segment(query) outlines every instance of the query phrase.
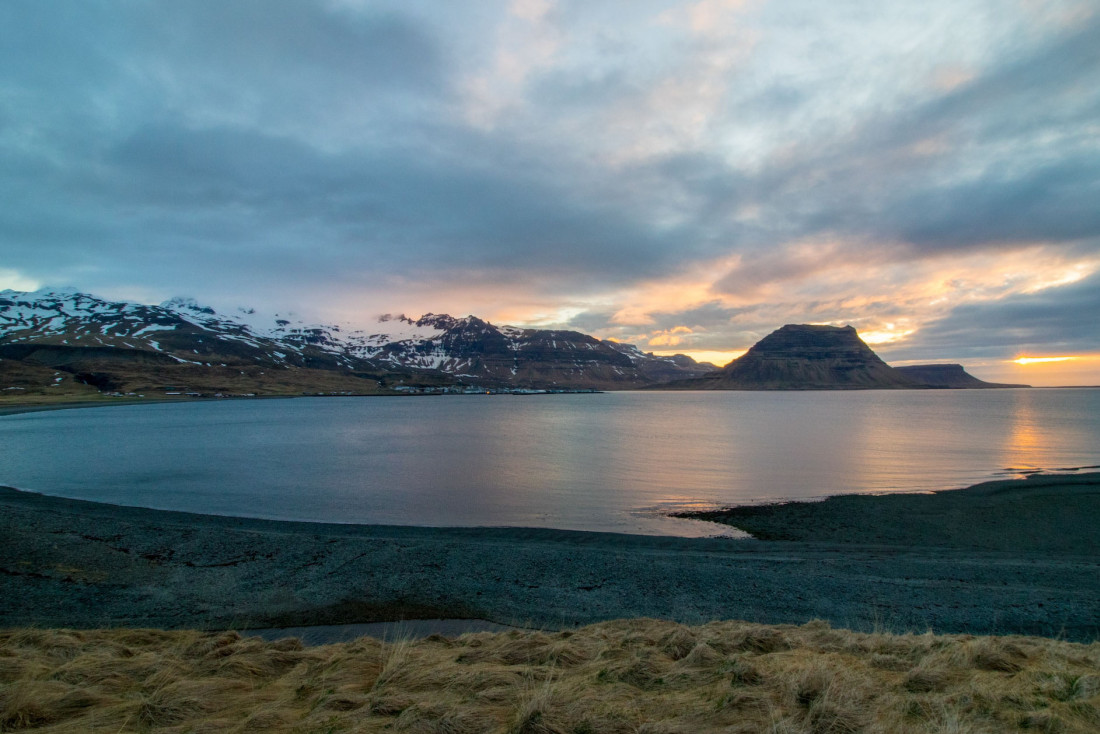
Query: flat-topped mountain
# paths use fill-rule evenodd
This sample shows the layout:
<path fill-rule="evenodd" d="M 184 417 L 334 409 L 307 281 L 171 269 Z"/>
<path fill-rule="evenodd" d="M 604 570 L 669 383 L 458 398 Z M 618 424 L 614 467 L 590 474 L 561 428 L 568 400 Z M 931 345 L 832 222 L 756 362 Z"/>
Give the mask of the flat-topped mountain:
<path fill-rule="evenodd" d="M 844 389 L 912 387 L 912 381 L 897 372 L 883 361 L 861 340 L 853 326 L 842 327 L 788 324 L 773 332 L 753 346 L 749 351 L 711 377 L 715 386 L 750 387 L 757 389 Z"/>
<path fill-rule="evenodd" d="M 695 379 L 679 380 L 660 387 L 675 389 L 785 390 L 856 389 L 904 389 L 942 387 L 1008 387 L 983 382 L 967 374 L 957 364 L 958 371 L 941 369 L 940 365 L 910 367 L 908 372 L 888 366 L 859 336 L 853 326 L 840 327 L 821 325 L 787 324 L 758 342 L 743 355 L 720 370 Z"/>

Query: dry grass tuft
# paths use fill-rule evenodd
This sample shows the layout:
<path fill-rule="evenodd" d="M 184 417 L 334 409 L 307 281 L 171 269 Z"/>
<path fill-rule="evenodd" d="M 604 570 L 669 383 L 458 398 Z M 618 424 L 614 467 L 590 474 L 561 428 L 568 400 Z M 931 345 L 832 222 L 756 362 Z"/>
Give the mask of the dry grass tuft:
<path fill-rule="evenodd" d="M 1023 665 L 1027 658 L 1027 654 L 1019 647 L 1011 642 L 996 638 L 980 638 L 970 643 L 968 651 L 971 665 L 976 668 L 983 670 L 1015 673 L 1022 669 Z"/>
<path fill-rule="evenodd" d="M 169 632 L 154 630 L 10 630 L 0 632 L 0 731 L 80 732 L 351 732 L 497 733 L 504 734 L 676 734 L 680 732 L 767 732 L 795 734 L 852 734 L 856 732 L 952 732 L 960 734 L 1003 732 L 1053 732 L 1072 734 L 1100 731 L 1100 644 L 1082 645 L 1038 638 L 863 634 L 833 629 L 819 621 L 800 627 L 721 622 L 695 627 L 641 618 L 603 623 L 564 633 L 520 632 L 380 641 L 367 639 L 305 650 L 296 639 L 269 643 L 231 633 Z"/>
<path fill-rule="evenodd" d="M 950 669 L 922 666 L 913 669 L 905 676 L 903 686 L 906 691 L 913 693 L 923 693 L 942 692 L 957 677 Z"/>

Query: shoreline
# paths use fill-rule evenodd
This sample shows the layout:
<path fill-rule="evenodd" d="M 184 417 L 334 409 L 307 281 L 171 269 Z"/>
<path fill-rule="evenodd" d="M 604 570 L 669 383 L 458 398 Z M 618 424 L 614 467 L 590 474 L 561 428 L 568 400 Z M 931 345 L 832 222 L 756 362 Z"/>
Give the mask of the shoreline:
<path fill-rule="evenodd" d="M 916 545 L 967 550 L 1020 551 L 1076 555 L 1100 555 L 1100 529 L 1090 519 L 1100 516 L 1100 473 L 1093 471 L 1100 466 L 1071 467 L 1052 473 L 1027 473 L 1017 478 L 997 479 L 958 489 L 924 491 L 832 495 L 820 499 L 762 503 L 709 510 L 676 512 L 672 516 L 730 525 L 764 542 L 787 541 L 861 545 L 871 544 L 907 546 Z"/>
<path fill-rule="evenodd" d="M 843 542 L 833 539 L 772 540 L 641 536 L 525 528 L 439 528 L 303 523 L 181 513 L 67 499 L 0 488 L 0 524 L 5 551 L 0 560 L 0 626 L 224 628 L 296 627 L 422 619 L 481 619 L 514 626 L 559 629 L 624 617 L 656 617 L 694 625 L 720 619 L 800 624 L 816 618 L 847 628 L 950 633 L 1047 635 L 1088 642 L 1100 636 L 1100 566 L 1094 552 L 1057 543 L 1047 546 L 966 547 L 918 542 L 927 528 L 916 522 L 904 542 L 884 543 L 872 533 Z M 906 497 L 944 497 L 971 502 L 1015 495 L 993 487 L 1044 487 L 1045 502 L 1098 497 L 1100 474 L 991 482 L 973 488 Z M 860 517 L 873 522 L 871 508 L 891 502 L 891 495 L 859 496 Z M 858 532 L 858 517 L 852 516 L 848 532 Z M 805 507 L 827 507 L 828 500 Z"/>
<path fill-rule="evenodd" d="M 245 400 L 291 399 L 305 397 L 327 397 L 329 396 L 273 395 L 272 396 L 238 397 L 154 398 L 115 398 L 96 401 L 79 400 L 75 401 L 61 401 L 37 403 L 18 403 L 14 404 L 0 403 L 0 417 L 9 415 L 60 410 L 123 406 L 146 405 L 183 404 L 206 402 L 217 402 Z M 342 397 L 390 397 L 385 395 L 364 395 L 362 396 L 339 396 Z"/>
<path fill-rule="evenodd" d="M 54 410 L 105 407 L 119 405 L 170 404 L 183 404 L 197 402 L 217 402 L 231 400 L 255 400 L 344 397 L 367 398 L 424 397 L 434 396 L 425 394 L 378 393 L 354 395 L 328 395 L 276 394 L 241 397 L 147 398 L 103 398 L 99 400 L 54 400 L 39 402 L 0 402 L 0 416 Z M 1013 386 L 1001 389 L 1070 390 L 1099 390 L 1100 385 L 1042 385 L 1038 386 Z M 659 392 L 663 388 L 659 386 L 618 390 L 600 390 L 593 393 L 583 390 L 568 394 L 597 394 L 609 392 Z M 781 390 L 769 390 L 766 392 L 837 392 L 836 390 L 820 389 L 785 389 Z M 910 388 L 914 390 L 964 390 L 967 388 Z M 666 390 L 670 392 L 714 392 L 706 390 Z M 760 390 L 731 390 L 735 392 L 760 392 Z M 867 388 L 871 390 L 880 388 Z"/>
<path fill-rule="evenodd" d="M 71 409 L 79 409 L 117 406 L 180 404 L 215 402 L 317 398 L 321 399 L 340 398 L 417 398 L 440 397 L 446 395 L 469 397 L 509 395 L 523 397 L 560 394 L 589 394 L 596 395 L 610 392 L 606 390 L 578 390 L 560 392 L 528 393 L 523 392 L 505 393 L 405 393 L 401 392 L 360 394 L 284 394 L 216 397 L 210 396 L 174 398 L 105 398 L 101 400 L 48 401 L 40 403 L 10 403 L 0 402 L 0 417 L 27 413 Z"/>

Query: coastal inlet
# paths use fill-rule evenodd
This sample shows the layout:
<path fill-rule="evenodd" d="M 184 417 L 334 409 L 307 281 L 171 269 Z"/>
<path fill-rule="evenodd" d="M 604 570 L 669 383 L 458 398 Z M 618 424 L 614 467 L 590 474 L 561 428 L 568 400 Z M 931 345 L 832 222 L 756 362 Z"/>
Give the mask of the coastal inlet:
<path fill-rule="evenodd" d="M 669 517 L 667 513 L 855 493 L 913 492 L 955 488 L 994 478 L 1100 464 L 1100 389 L 1026 389 L 821 392 L 621 392 L 597 394 L 514 396 L 441 396 L 418 398 L 319 398 L 121 406 L 0 416 L 0 484 L 49 494 L 144 507 L 275 519 L 399 525 L 534 527 L 681 536 L 714 535 L 726 526 Z"/>

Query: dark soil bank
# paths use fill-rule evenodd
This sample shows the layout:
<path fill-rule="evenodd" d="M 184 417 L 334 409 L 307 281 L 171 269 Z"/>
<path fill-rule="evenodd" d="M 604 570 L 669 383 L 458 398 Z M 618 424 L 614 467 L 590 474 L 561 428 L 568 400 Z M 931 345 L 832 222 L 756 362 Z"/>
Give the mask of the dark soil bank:
<path fill-rule="evenodd" d="M 0 626 L 223 628 L 330 624 L 438 617 L 473 617 L 526 626 L 561 627 L 620 617 L 650 616 L 694 623 L 722 618 L 772 623 L 801 623 L 817 617 L 843 627 L 949 632 L 1041 634 L 1090 641 L 1100 635 L 1100 563 L 1096 555 L 1096 511 L 1078 503 L 1087 495 L 1095 502 L 1099 474 L 1042 483 L 1042 504 L 1072 502 L 1073 513 L 1056 513 L 1081 533 L 1078 513 L 1084 513 L 1086 547 L 1073 543 L 979 542 L 976 547 L 943 542 L 934 514 L 893 513 L 890 530 L 872 532 L 880 516 L 869 510 L 896 497 L 859 498 L 859 513 L 840 526 L 832 513 L 818 525 L 839 529 L 797 541 L 666 538 L 529 529 L 445 529 L 274 522 L 128 508 L 0 489 Z M 817 523 L 814 512 L 830 503 L 800 507 L 799 526 Z M 1003 526 L 1009 540 L 1033 525 L 1017 521 Z M 927 496 L 957 502 L 962 492 Z M 1012 485 L 1039 488 L 1038 479 Z M 965 537 L 965 528 L 947 535 Z M 985 511 L 977 503 L 972 518 Z"/>
<path fill-rule="evenodd" d="M 762 540 L 802 541 L 847 544 L 885 544 L 905 546 L 931 546 L 976 550 L 1029 551 L 1060 555 L 1086 555 L 1096 557 L 1100 551 L 1100 473 L 1073 475 L 1035 475 L 1027 479 L 988 482 L 965 489 L 922 494 L 866 495 L 835 496 L 820 502 L 798 502 L 736 507 L 721 511 L 677 513 L 681 516 L 733 525 Z"/>

